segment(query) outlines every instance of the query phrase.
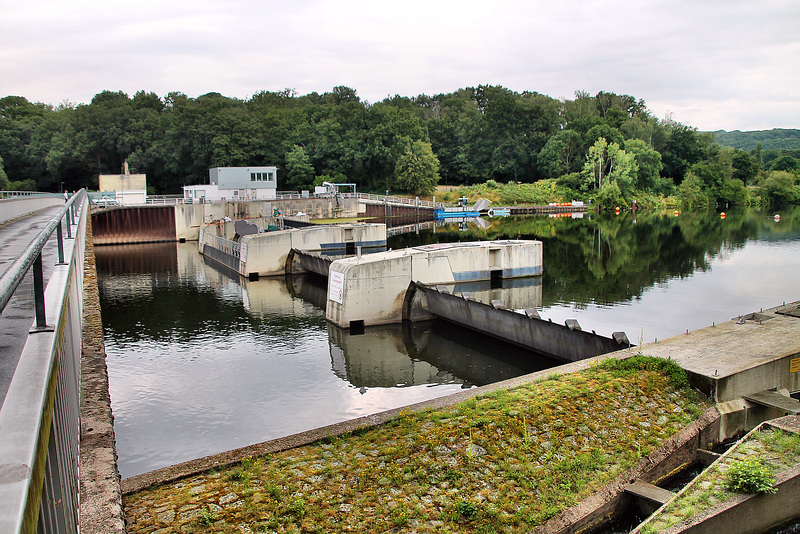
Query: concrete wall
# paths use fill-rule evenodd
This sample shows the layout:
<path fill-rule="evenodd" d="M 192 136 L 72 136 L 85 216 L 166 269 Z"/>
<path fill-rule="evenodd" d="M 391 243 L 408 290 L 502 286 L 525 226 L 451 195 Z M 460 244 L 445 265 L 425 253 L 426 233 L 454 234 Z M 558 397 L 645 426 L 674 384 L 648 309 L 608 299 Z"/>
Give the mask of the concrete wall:
<path fill-rule="evenodd" d="M 326 313 L 328 320 L 344 328 L 349 328 L 354 321 L 365 325 L 386 324 L 402 321 L 406 292 L 412 282 L 431 284 L 490 279 L 492 271 L 502 272 L 504 276 L 523 276 L 527 273 L 542 274 L 542 244 L 538 241 L 517 240 L 429 245 L 334 261 L 330 267 L 329 294 Z"/>
<path fill-rule="evenodd" d="M 99 187 L 99 191 L 103 192 L 116 191 L 146 191 L 146 174 L 116 174 L 104 175 L 100 174 L 98 178 Z"/>
<path fill-rule="evenodd" d="M 498 308 L 472 299 L 441 292 L 432 288 L 419 287 L 417 290 L 425 293 L 427 298 L 427 309 L 435 315 L 468 328 L 479 331 L 514 344 L 564 361 L 571 362 L 626 348 L 610 338 L 579 330 L 573 330 L 566 326 L 533 317 L 504 308 Z"/>
<path fill-rule="evenodd" d="M 199 240 L 199 229 L 202 224 L 224 219 L 225 216 L 235 219 L 251 218 L 272 216 L 274 208 L 280 211 L 285 215 L 290 216 L 299 212 L 304 213 L 315 219 L 339 217 L 358 217 L 358 199 L 339 199 L 339 206 L 335 205 L 332 199 L 320 198 L 316 199 L 299 199 L 264 201 L 248 201 L 195 204 L 178 204 L 174 206 L 175 212 L 176 235 L 179 240 L 194 241 Z"/>
<path fill-rule="evenodd" d="M 271 276 L 284 274 L 289 253 L 293 249 L 326 252 L 345 255 L 349 243 L 353 253 L 358 246 L 367 247 L 386 246 L 386 227 L 382 224 L 373 224 L 357 223 L 351 224 L 318 226 L 261 233 L 242 237 L 240 242 L 242 249 L 239 273 L 245 276 L 256 274 L 260 276 Z"/>
<path fill-rule="evenodd" d="M 4 199 L 0 200 L 0 224 L 2 224 L 53 206 L 64 205 L 65 201 L 63 196 L 60 195 L 30 196 Z"/>

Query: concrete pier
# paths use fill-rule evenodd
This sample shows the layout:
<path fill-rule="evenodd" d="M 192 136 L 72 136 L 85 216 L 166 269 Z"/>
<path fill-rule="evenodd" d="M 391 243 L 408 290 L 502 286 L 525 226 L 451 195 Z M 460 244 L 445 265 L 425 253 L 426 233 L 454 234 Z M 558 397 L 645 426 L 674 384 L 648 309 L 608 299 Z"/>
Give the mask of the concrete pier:
<path fill-rule="evenodd" d="M 202 254 L 236 271 L 241 275 L 250 277 L 284 275 L 291 267 L 292 249 L 302 249 L 332 255 L 356 254 L 359 248 L 366 250 L 386 250 L 386 228 L 384 224 L 355 223 L 335 225 L 314 226 L 273 231 L 242 236 L 237 242 L 215 235 L 234 223 L 224 225 L 205 225 L 201 228 L 199 246 Z"/>
<path fill-rule="evenodd" d="M 507 240 L 500 241 L 435 244 L 338 260 L 331 263 L 328 284 L 327 319 L 343 328 L 400 322 L 404 319 L 414 320 L 432 317 L 424 309 L 424 305 L 413 309 L 406 303 L 407 293 L 413 282 L 424 284 L 434 284 L 533 276 L 542 275 L 542 243 L 534 240 Z M 416 316 L 416 310 L 424 310 Z"/>
<path fill-rule="evenodd" d="M 790 392 L 800 391 L 800 300 L 799 301 L 736 317 L 728 321 L 654 343 L 643 345 L 640 349 L 643 354 L 674 360 L 688 372 L 693 383 L 710 398 L 717 402 L 732 401 L 763 390 L 784 388 Z"/>

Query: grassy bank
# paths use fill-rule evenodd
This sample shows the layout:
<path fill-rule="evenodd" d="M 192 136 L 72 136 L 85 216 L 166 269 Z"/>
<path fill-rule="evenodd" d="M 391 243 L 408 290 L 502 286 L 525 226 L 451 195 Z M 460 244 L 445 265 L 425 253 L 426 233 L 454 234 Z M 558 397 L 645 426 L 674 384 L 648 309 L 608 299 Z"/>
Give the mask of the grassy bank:
<path fill-rule="evenodd" d="M 520 532 L 542 523 L 602 487 L 697 417 L 704 408 L 685 387 L 685 374 L 671 362 L 635 357 L 622 363 L 614 360 L 578 373 L 559 376 L 466 401 L 451 408 L 404 415 L 388 424 L 307 446 L 249 460 L 230 468 L 147 490 L 126 497 L 124 502 L 129 533 L 176 532 Z"/>

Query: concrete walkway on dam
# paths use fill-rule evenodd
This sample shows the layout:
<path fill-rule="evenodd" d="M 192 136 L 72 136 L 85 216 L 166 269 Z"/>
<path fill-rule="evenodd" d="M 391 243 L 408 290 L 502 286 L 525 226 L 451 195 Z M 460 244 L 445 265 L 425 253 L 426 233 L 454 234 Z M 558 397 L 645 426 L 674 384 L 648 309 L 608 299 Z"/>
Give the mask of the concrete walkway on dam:
<path fill-rule="evenodd" d="M 795 301 L 733 318 L 729 321 L 653 343 L 643 345 L 636 349 L 646 355 L 672 359 L 688 372 L 694 383 L 706 396 L 717 402 L 733 401 L 765 390 L 784 389 L 794 393 L 800 390 L 800 301 Z"/>
<path fill-rule="evenodd" d="M 357 443 L 362 429 L 383 428 L 384 424 L 410 414 L 450 408 L 475 397 L 485 397 L 495 391 L 525 386 L 533 389 L 553 376 L 568 376 L 593 367 L 604 359 L 642 354 L 674 360 L 687 370 L 694 383 L 706 388 L 711 402 L 724 402 L 733 394 L 747 395 L 774 388 L 796 392 L 800 386 L 800 318 L 795 315 L 800 303 L 793 302 L 661 341 L 573 363 L 411 406 L 396 409 L 177 465 L 123 480 L 129 532 L 175 532 L 202 526 L 221 532 L 257 531 L 261 526 L 270 530 L 269 521 L 254 517 L 244 518 L 237 510 L 257 506 L 246 497 L 255 495 L 269 502 L 271 489 L 263 481 L 250 488 L 242 488 L 243 470 L 235 465 L 243 460 L 246 467 L 265 454 L 270 456 L 255 468 L 266 472 L 271 458 L 283 458 L 279 463 L 293 466 L 288 470 L 301 477 L 302 491 L 311 496 L 316 491 L 328 491 L 321 487 L 332 465 L 342 462 L 378 461 L 398 446 L 396 440 L 378 447 Z M 577 437 L 599 440 L 600 447 L 614 434 L 617 422 L 644 440 L 650 428 L 664 425 L 664 415 L 677 408 L 659 407 L 665 396 L 674 399 L 658 388 L 654 394 L 628 398 L 621 389 L 608 415 L 602 410 L 592 413 L 598 424 L 578 432 Z M 391 515 L 401 497 L 387 476 L 383 489 L 378 488 L 374 503 L 364 496 L 362 504 Z M 453 444 L 450 451 L 440 448 L 446 460 L 462 444 L 467 449 L 483 427 L 467 417 L 457 424 L 469 438 L 469 443 Z M 653 420 L 636 422 L 637 430 L 622 420 L 642 403 L 649 407 Z M 553 414 L 553 419 L 534 429 L 534 433 L 551 436 L 547 443 L 561 453 L 564 443 L 553 442 L 552 431 L 561 415 Z M 706 431 L 704 438 L 713 442 L 724 432 L 737 432 L 739 428 L 726 428 L 718 420 L 716 430 Z M 416 524 L 418 532 L 439 531 L 446 526 L 437 520 Z M 423 434 L 435 433 L 441 419 L 432 415 L 429 423 L 421 425 Z M 343 501 L 330 512 L 345 517 L 355 509 Z M 482 448 L 473 448 L 467 456 L 473 459 L 486 453 Z M 456 477 L 450 483 L 438 481 L 444 490 L 456 488 Z M 310 457 L 307 446 L 312 446 L 322 456 Z M 570 405 L 582 402 L 579 396 L 565 402 Z M 227 517 L 232 520 L 235 514 L 236 524 L 223 525 Z M 702 401 L 694 408 L 701 411 L 707 405 Z M 152 493 L 140 491 L 158 486 L 159 490 Z M 540 460 L 539 467 L 558 459 Z M 424 494 L 417 506 L 427 506 Z M 593 390 L 592 399 L 600 396 L 600 390 Z M 494 477 L 489 466 L 485 476 Z M 695 440 L 694 447 L 706 447 Z M 335 489 L 329 498 L 338 498 Z M 304 515 L 298 514 L 298 526 Z M 575 444 L 571 437 L 565 443 Z M 430 457 L 433 463 L 438 453 Z M 497 495 L 490 490 L 485 495 Z"/>
<path fill-rule="evenodd" d="M 35 316 L 33 297 L 33 279 L 29 271 L 0 316 L 0 405 L 4 399 Z M 51 207 L 37 213 L 0 225 L 0 277 L 13 264 L 26 248 L 57 213 L 60 207 Z M 58 260 L 55 235 L 45 246 L 42 252 L 43 281 L 46 286 L 55 264 Z"/>

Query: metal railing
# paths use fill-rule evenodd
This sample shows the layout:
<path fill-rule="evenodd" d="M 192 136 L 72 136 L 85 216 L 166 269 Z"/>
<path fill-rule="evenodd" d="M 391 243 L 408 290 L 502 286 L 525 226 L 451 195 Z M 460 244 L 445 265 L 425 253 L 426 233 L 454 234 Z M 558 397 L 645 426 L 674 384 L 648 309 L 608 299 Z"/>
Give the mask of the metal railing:
<path fill-rule="evenodd" d="M 206 234 L 206 242 L 212 247 L 234 257 L 239 258 L 240 256 L 240 243 L 228 239 L 213 235 Z"/>
<path fill-rule="evenodd" d="M 66 203 L 0 278 L 0 314 L 8 303 L 28 272 L 32 270 L 34 285 L 35 319 L 20 357 L 0 411 L 0 533 L 79 533 L 79 451 L 80 429 L 79 386 L 83 300 L 83 265 L 88 207 L 86 191 L 82 189 Z M 42 250 L 54 232 L 57 237 L 58 259 L 45 289 L 42 271 Z"/>
<path fill-rule="evenodd" d="M 0 191 L 0 199 L 13 198 L 22 197 L 45 196 L 63 196 L 63 194 L 43 192 L 19 191 Z"/>
<path fill-rule="evenodd" d="M 431 201 L 419 199 L 418 197 L 412 198 L 401 197 L 362 193 L 346 193 L 338 195 L 343 198 L 352 197 L 360 199 L 384 203 L 400 204 L 405 206 L 416 207 L 434 208 L 435 204 Z"/>

